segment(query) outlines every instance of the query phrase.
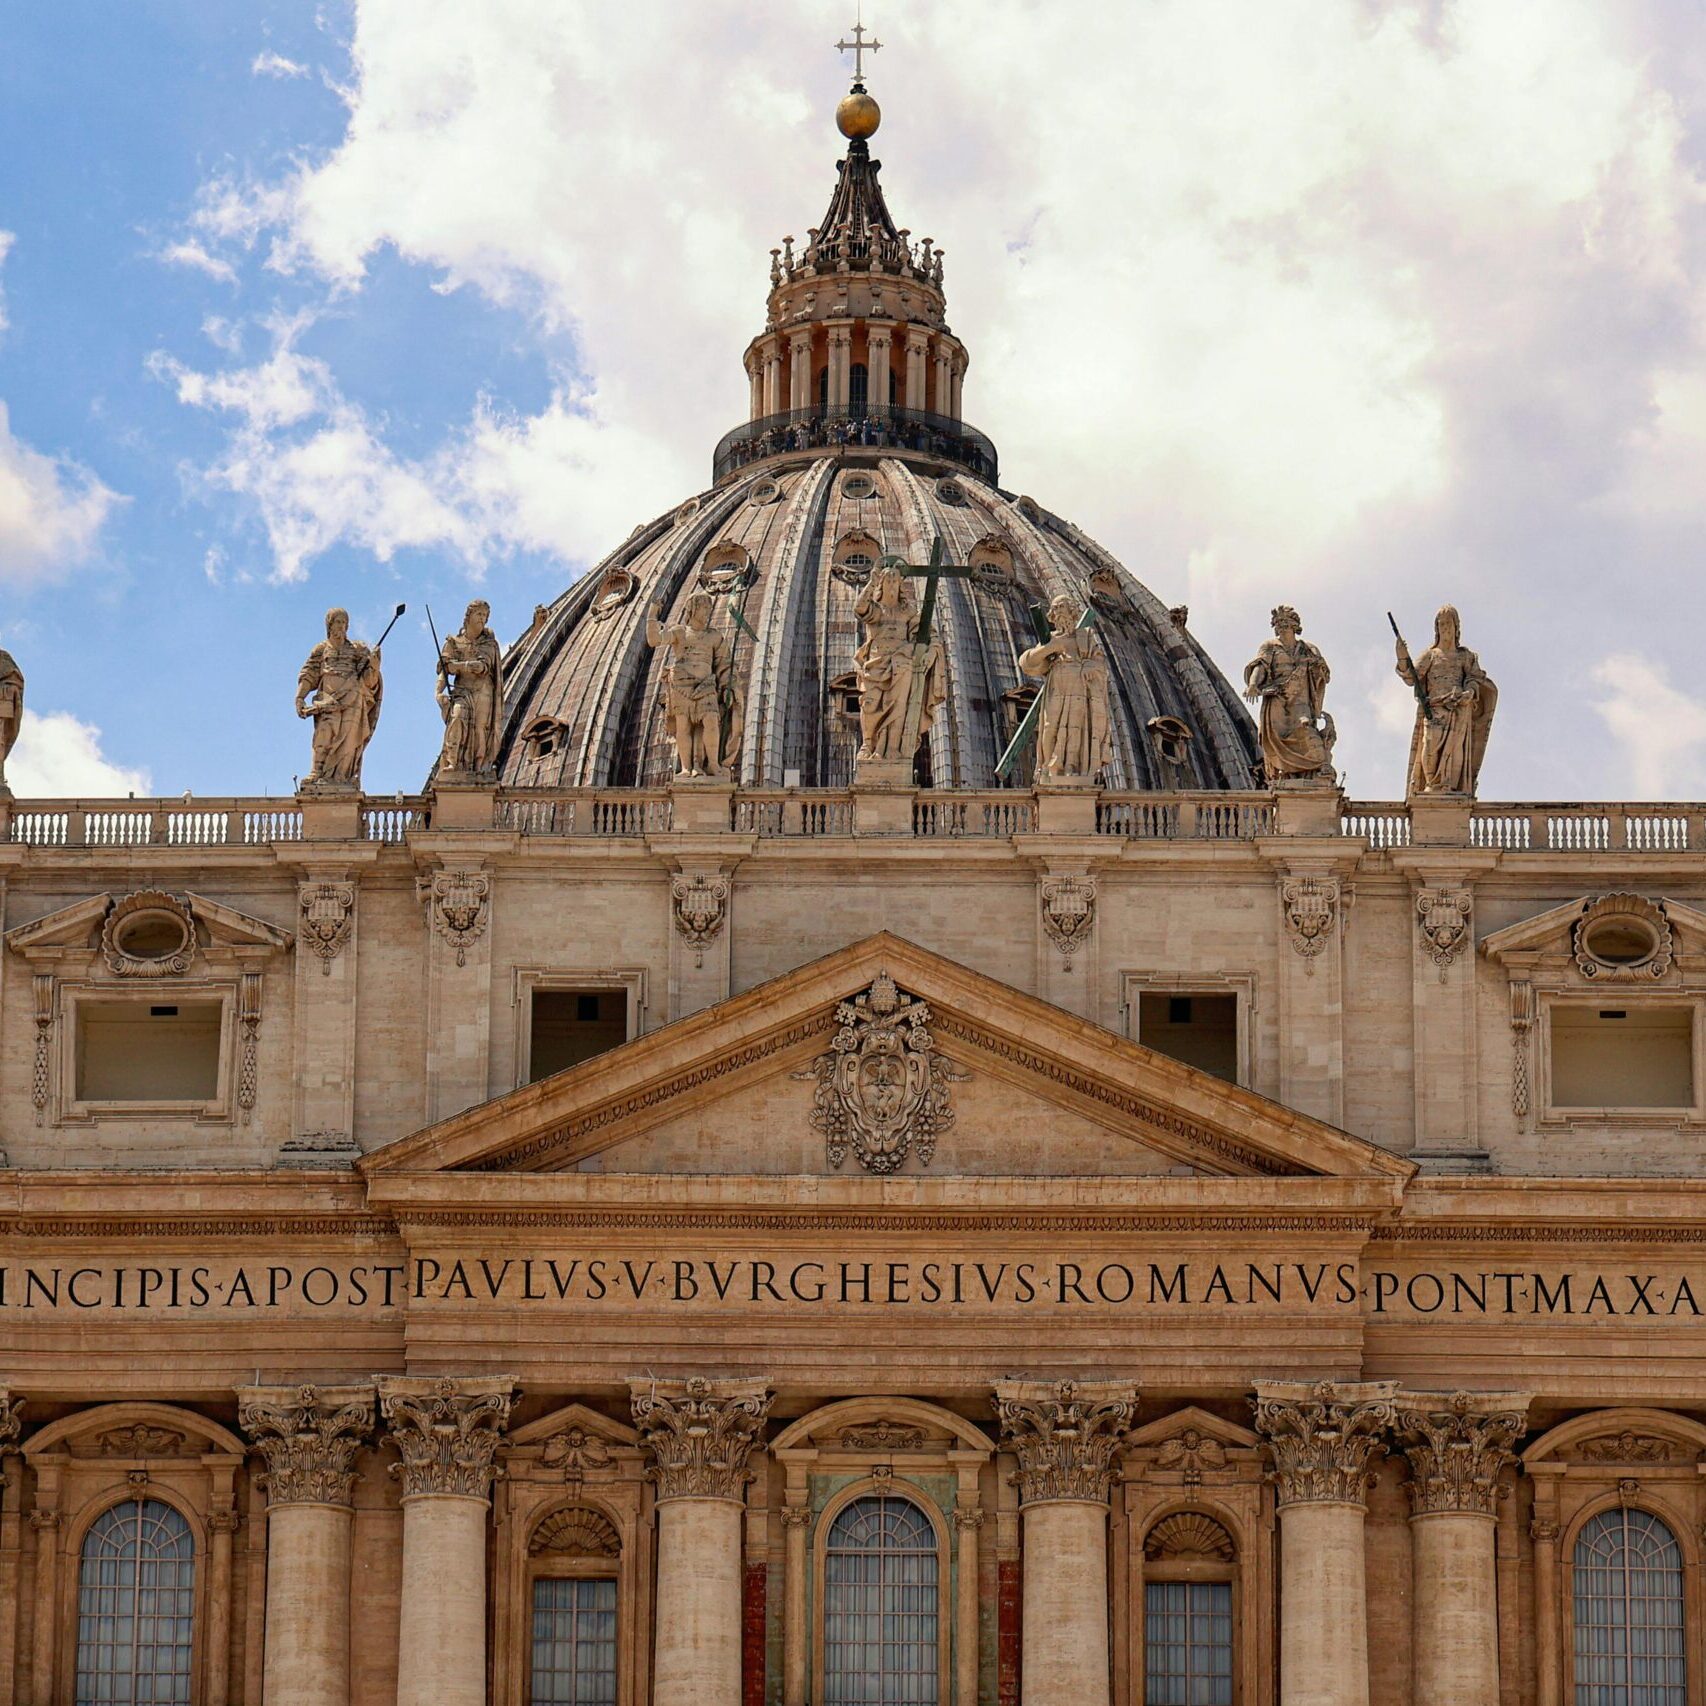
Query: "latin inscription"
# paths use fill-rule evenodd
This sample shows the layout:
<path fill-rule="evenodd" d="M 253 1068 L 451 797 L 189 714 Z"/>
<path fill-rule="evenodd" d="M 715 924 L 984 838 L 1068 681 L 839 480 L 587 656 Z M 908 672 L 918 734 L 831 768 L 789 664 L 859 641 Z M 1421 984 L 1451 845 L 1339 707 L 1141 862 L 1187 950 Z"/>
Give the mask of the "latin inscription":
<path fill-rule="evenodd" d="M 805 1313 L 866 1307 L 912 1311 L 1172 1312 L 1193 1311 L 1344 1312 L 1379 1319 L 1690 1319 L 1700 1317 L 1706 1272 L 1563 1269 L 1360 1269 L 1356 1263 L 1113 1259 L 828 1259 L 789 1254 L 770 1259 L 692 1254 L 635 1257 L 566 1254 L 418 1257 L 396 1263 L 296 1262 L 192 1262 L 145 1265 L 40 1261 L 0 1264 L 0 1312 L 33 1314 L 148 1313 L 176 1315 L 305 1314 L 466 1305 L 528 1309 L 649 1307 L 692 1311 L 769 1308 Z"/>

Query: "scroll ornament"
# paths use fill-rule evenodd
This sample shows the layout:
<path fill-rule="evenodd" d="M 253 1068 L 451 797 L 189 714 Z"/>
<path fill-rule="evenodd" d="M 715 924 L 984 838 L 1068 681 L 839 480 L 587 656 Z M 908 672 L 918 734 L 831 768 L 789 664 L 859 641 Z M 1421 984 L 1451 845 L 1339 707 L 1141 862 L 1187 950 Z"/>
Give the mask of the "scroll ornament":
<path fill-rule="evenodd" d="M 1309 1502 L 1363 1503 L 1371 1465 L 1386 1449 L 1381 1437 L 1394 1423 L 1397 1407 L 1388 1395 L 1363 1400 L 1340 1392 L 1332 1382 L 1322 1381 L 1310 1388 L 1306 1397 L 1258 1397 L 1255 1418 L 1257 1431 L 1264 1435 L 1274 1460 L 1279 1506 Z"/>
<path fill-rule="evenodd" d="M 864 1169 L 880 1175 L 898 1172 L 913 1149 L 924 1167 L 930 1163 L 939 1133 L 953 1123 L 950 1081 L 963 1078 L 934 1047 L 926 1002 L 901 992 L 887 972 L 879 974 L 867 991 L 837 1006 L 832 1046 L 799 1076 L 817 1079 L 810 1123 L 827 1138 L 829 1164 L 839 1168 L 850 1147 Z"/>
<path fill-rule="evenodd" d="M 1042 916 L 1045 931 L 1069 966 L 1072 955 L 1090 939 L 1094 927 L 1096 907 L 1096 891 L 1094 878 L 1068 876 L 1044 880 L 1040 889 Z"/>
<path fill-rule="evenodd" d="M 1306 970 L 1312 975 L 1316 958 L 1325 950 L 1338 923 L 1341 897 L 1338 878 L 1308 875 L 1290 879 L 1281 884 L 1281 894 L 1285 923 L 1294 950 L 1307 961 Z"/>
<path fill-rule="evenodd" d="M 463 870 L 442 870 L 419 880 L 419 892 L 428 905 L 430 921 L 434 930 L 454 948 L 458 967 L 466 966 L 468 949 L 485 931 L 489 916 L 490 879 L 485 873 Z"/>
<path fill-rule="evenodd" d="M 697 965 L 703 967 L 705 950 L 721 933 L 725 924 L 730 890 L 728 882 L 724 877 L 696 874 L 676 877 L 671 886 L 672 913 L 676 929 L 695 954 Z"/>
<path fill-rule="evenodd" d="M 771 1394 L 761 1386 L 734 1388 L 700 1377 L 689 1378 L 679 1389 L 638 1388 L 631 1399 L 634 1422 L 653 1460 L 647 1475 L 655 1481 L 659 1500 L 679 1497 L 741 1500 L 749 1476 L 747 1458 L 761 1432 L 771 1405 Z"/>
<path fill-rule="evenodd" d="M 1511 1447 L 1526 1427 L 1525 1415 L 1519 1409 L 1479 1410 L 1468 1393 L 1456 1393 L 1446 1407 L 1402 1407 L 1396 1421 L 1411 1467 L 1410 1491 L 1414 1513 L 1467 1512 L 1494 1515 L 1501 1471 L 1515 1460 Z"/>
<path fill-rule="evenodd" d="M 306 1384 L 293 1389 L 250 1388 L 240 1394 L 239 1424 L 266 1461 L 268 1505 L 301 1504 L 348 1505 L 351 1501 L 355 1477 L 351 1466 L 357 1453 L 367 1441 L 373 1424 L 373 1397 L 370 1389 L 353 1397 L 347 1389 L 330 1391 Z"/>
<path fill-rule="evenodd" d="M 391 1469 L 402 1477 L 404 1498 L 428 1494 L 449 1494 L 483 1499 L 488 1496 L 495 1469 L 495 1458 L 513 1401 L 508 1382 L 477 1385 L 445 1379 L 419 1382 L 381 1381 L 381 1411 L 402 1461 Z"/>
<path fill-rule="evenodd" d="M 1020 1468 L 1016 1479 L 1024 1504 L 1050 1500 L 1106 1501 L 1117 1471 L 1114 1462 L 1136 1420 L 1138 1406 L 1136 1388 L 1084 1384 L 1068 1380 L 1046 1387 L 1007 1382 L 996 1388 L 996 1409 L 1004 1446 L 1016 1454 Z"/>
<path fill-rule="evenodd" d="M 1440 981 L 1444 983 L 1448 969 L 1469 941 L 1473 903 L 1471 892 L 1464 888 L 1423 888 L 1417 892 L 1416 911 L 1419 929 L 1433 962 L 1440 969 Z"/>
<path fill-rule="evenodd" d="M 320 959 L 323 974 L 329 976 L 332 962 L 344 948 L 353 929 L 355 902 L 354 884 L 347 882 L 314 882 L 304 884 L 300 892 L 300 942 Z"/>

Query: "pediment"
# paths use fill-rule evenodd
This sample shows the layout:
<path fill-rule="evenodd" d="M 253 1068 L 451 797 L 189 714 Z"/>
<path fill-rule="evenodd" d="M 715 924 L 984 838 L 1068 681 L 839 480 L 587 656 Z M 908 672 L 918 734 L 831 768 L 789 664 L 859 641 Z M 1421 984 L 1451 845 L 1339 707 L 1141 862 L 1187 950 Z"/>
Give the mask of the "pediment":
<path fill-rule="evenodd" d="M 100 954 L 111 964 L 126 957 L 114 931 L 127 917 L 181 918 L 186 932 L 186 955 L 244 958 L 286 950 L 294 940 L 291 933 L 222 903 L 194 893 L 142 890 L 127 894 L 98 893 L 7 931 L 3 940 L 10 949 L 31 963 L 63 964 Z"/>
<path fill-rule="evenodd" d="M 1479 951 L 1517 977 L 1540 971 L 1600 983 L 1655 982 L 1676 976 L 1683 954 L 1699 957 L 1706 948 L 1706 913 L 1674 899 L 1625 891 L 1584 895 L 1487 935 Z M 1603 944 L 1616 944 L 1614 952 L 1595 951 Z"/>
<path fill-rule="evenodd" d="M 510 1447 L 518 1449 L 537 1447 L 544 1452 L 548 1466 L 554 1466 L 549 1460 L 554 1457 L 566 1464 L 571 1457 L 583 1458 L 585 1467 L 599 1467 L 598 1458 L 610 1449 L 628 1450 L 637 1447 L 637 1430 L 577 1402 L 561 1407 L 508 1434 Z"/>
<path fill-rule="evenodd" d="M 1194 1069 L 885 931 L 571 1069 L 475 1107 L 369 1154 L 359 1165 L 365 1173 L 565 1171 L 787 1173 L 839 1171 L 845 1177 L 907 1175 L 1189 1172 L 1212 1176 L 1410 1178 L 1414 1165 L 1362 1139 Z M 908 1151 L 898 1162 L 883 1152 L 883 1117 L 898 1101 L 912 1109 Z M 709 1132 L 734 1150 L 718 1163 L 693 1167 L 695 1137 Z M 1074 1152 L 1073 1164 L 1051 1167 L 1051 1143 Z M 1011 1166 L 990 1159 L 988 1143 L 1010 1144 Z M 837 1049 L 857 1055 L 852 1072 L 836 1072 Z M 953 1159 L 971 1154 L 975 1139 L 986 1143 L 975 1165 Z"/>

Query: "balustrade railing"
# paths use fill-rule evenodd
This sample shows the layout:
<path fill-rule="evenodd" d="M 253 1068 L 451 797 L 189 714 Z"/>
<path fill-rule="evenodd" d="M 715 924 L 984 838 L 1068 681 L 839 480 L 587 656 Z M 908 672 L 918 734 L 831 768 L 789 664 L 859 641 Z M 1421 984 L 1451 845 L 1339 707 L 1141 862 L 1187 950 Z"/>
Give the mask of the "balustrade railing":
<path fill-rule="evenodd" d="M 925 839 L 958 838 L 1002 838 L 1033 832 L 1036 823 L 1035 803 L 1029 796 L 1010 792 L 979 794 L 943 792 L 918 794 L 913 805 L 913 836 Z"/>
<path fill-rule="evenodd" d="M 494 827 L 532 836 L 635 838 L 669 831 L 673 822 L 673 804 L 667 792 L 631 790 L 574 790 L 553 793 L 549 791 L 514 791 L 501 794 L 495 804 Z"/>
<path fill-rule="evenodd" d="M 1273 833 L 1274 819 L 1272 797 L 1264 793 L 1206 792 L 1186 794 L 1164 793 L 1103 793 L 1097 801 L 1096 826 L 1097 834 L 1134 840 L 1241 839 Z"/>
<path fill-rule="evenodd" d="M 211 847 L 301 840 L 303 815 L 295 803 L 207 799 L 172 802 L 153 800 L 64 800 L 16 803 L 10 813 L 5 838 L 15 844 L 48 848 Z"/>
<path fill-rule="evenodd" d="M 819 449 L 867 449 L 908 451 L 954 463 L 992 486 L 998 481 L 998 456 L 994 444 L 984 433 L 950 416 L 889 405 L 855 404 L 785 411 L 753 419 L 725 434 L 714 451 L 713 476 L 715 482 L 749 464 L 786 453 Z"/>

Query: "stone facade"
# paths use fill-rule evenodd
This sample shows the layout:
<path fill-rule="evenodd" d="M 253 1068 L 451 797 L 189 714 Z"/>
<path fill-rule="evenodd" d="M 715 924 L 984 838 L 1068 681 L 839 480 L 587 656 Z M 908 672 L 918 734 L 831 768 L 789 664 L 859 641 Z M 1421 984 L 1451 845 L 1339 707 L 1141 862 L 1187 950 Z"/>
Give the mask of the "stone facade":
<path fill-rule="evenodd" d="M 157 1661 L 97 1639 L 83 1591 L 144 1535 L 177 1609 L 167 1657 L 193 1706 L 523 1706 L 579 1632 L 609 1706 L 811 1706 L 860 1666 L 852 1559 L 878 1535 L 915 1611 L 904 1697 L 955 1706 L 1155 1706 L 1190 1663 L 1240 1706 L 1577 1706 L 1579 1619 L 1612 1614 L 1577 1578 L 1600 1545 L 1649 1547 L 1677 1706 L 1706 1699 L 1699 1545 L 1705 1526 L 1706 807 L 1650 804 L 1498 805 L 1441 785 L 1473 774 L 1492 701 L 1406 802 L 1346 801 L 1329 774 L 1324 662 L 1280 734 L 1306 756 L 1247 788 L 1255 731 L 1173 615 L 1071 528 L 959 466 L 954 436 L 885 446 L 769 443 L 572 592 L 497 664 L 477 605 L 438 687 L 451 760 L 421 797 L 363 798 L 357 743 L 321 741 L 328 773 L 294 800 L 0 801 L 0 1593 L 0 1706 L 105 1698 L 99 1676 Z M 906 754 L 842 787 L 789 784 L 782 747 L 814 620 L 868 581 L 876 553 L 925 574 L 925 534 L 951 535 L 939 640 L 911 593 L 889 662 L 932 648 L 949 684 L 931 732 L 937 777 L 1010 785 L 921 787 Z M 946 329 L 940 255 L 897 232 L 841 303 L 846 231 L 777 260 L 767 328 L 749 351 L 754 425 L 809 400 L 813 359 L 839 398 L 874 351 L 920 408 L 959 423 L 964 347 Z M 696 763 L 676 764 L 641 640 L 651 602 L 709 599 L 723 635 L 744 589 L 767 647 L 709 672 Z M 1028 592 L 1072 594 L 1050 643 L 1077 674 L 991 732 L 1004 677 L 966 678 L 970 662 L 1006 655 Z M 1059 761 L 1032 784 L 997 755 L 1046 714 Z M 1217 1631 L 1192 1658 L 1165 1633 L 1190 1606 Z M 1296 673 L 1293 621 L 1253 688 Z M 857 743 L 857 686 L 835 677 L 844 748 Z M 751 551 L 736 536 L 767 510 L 791 519 Z"/>

